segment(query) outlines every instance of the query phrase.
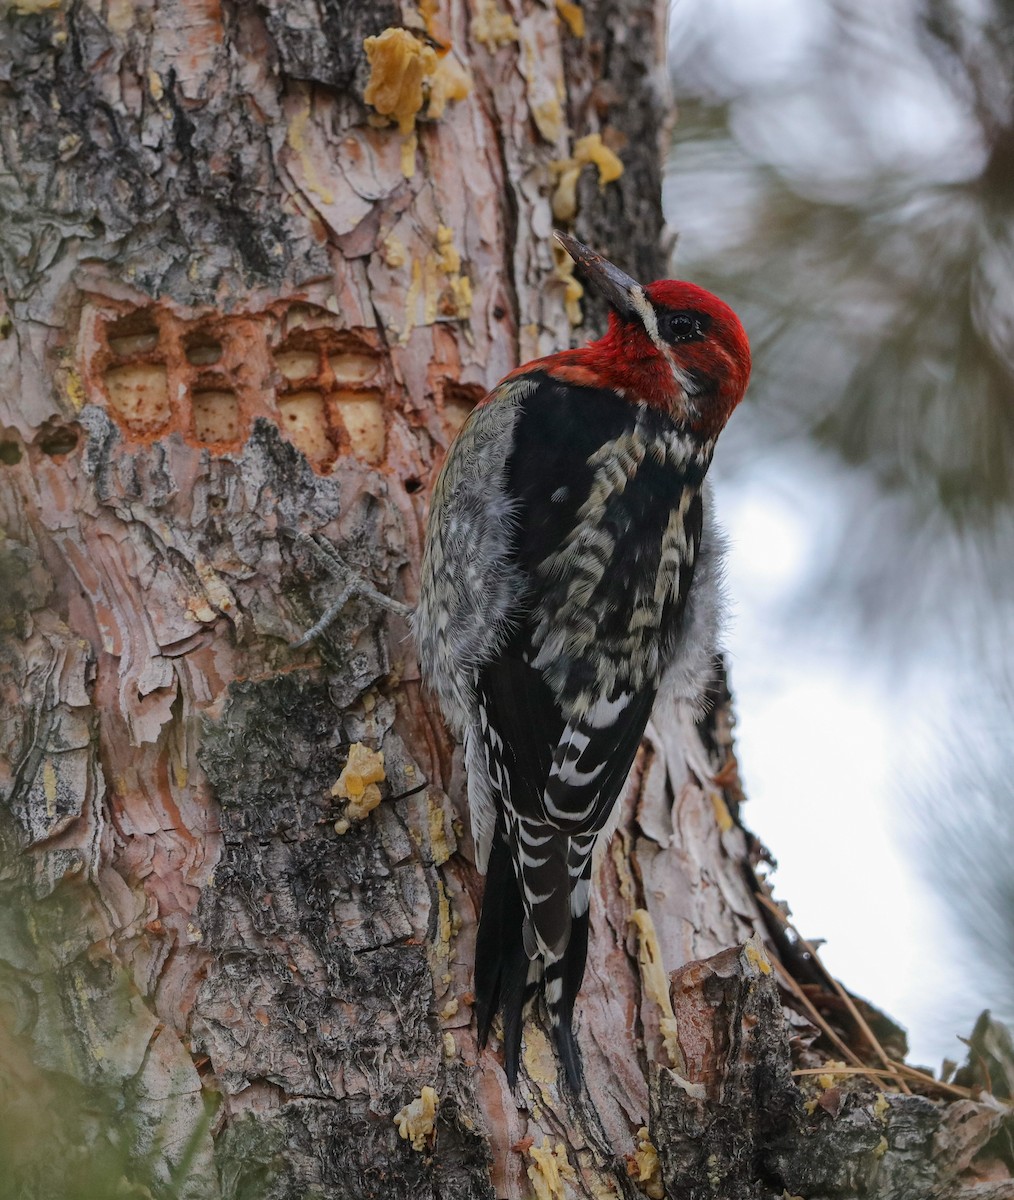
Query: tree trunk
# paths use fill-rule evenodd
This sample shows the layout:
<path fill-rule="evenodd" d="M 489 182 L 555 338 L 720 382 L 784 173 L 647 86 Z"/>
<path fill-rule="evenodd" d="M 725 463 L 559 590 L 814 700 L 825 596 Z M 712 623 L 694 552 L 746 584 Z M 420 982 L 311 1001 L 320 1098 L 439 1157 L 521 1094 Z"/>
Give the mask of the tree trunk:
<path fill-rule="evenodd" d="M 578 1102 L 561 1092 L 546 1035 L 529 1021 L 519 1093 L 512 1097 L 494 1049 L 477 1052 L 470 1005 L 471 959 L 482 884 L 472 862 L 460 755 L 420 685 L 408 623 L 360 595 L 308 647 L 291 648 L 340 591 L 311 540 L 320 535 L 359 578 L 413 603 L 429 480 L 468 409 L 512 366 L 591 332 L 602 322 L 550 248 L 554 217 L 645 280 L 665 273 L 659 210 L 666 0 L 261 0 L 11 0 L 0 18 L 0 512 L 3 840 L 0 958 L 0 1147 L 10 1196 L 374 1197 L 753 1196 L 1010 1196 L 999 1105 L 881 1092 L 858 1074 L 813 1084 L 790 1070 L 820 1062 L 805 1018 L 837 1000 L 775 911 L 757 898 L 760 849 L 741 824 L 726 694 L 703 729 L 726 790 L 692 784 L 674 714 L 657 712 L 632 773 L 619 829 L 596 868 L 591 955 L 577 1020 L 589 1086 Z M 848 1013 L 828 1018 L 848 1050 L 879 1066 Z"/>

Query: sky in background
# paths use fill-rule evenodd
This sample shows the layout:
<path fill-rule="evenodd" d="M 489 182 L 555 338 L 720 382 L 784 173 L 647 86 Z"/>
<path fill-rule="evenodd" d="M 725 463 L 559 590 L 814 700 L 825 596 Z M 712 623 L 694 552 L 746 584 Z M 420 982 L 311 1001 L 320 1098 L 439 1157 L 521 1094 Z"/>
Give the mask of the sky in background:
<path fill-rule="evenodd" d="M 964 1059 L 958 1035 L 967 1035 L 984 1003 L 981 994 L 964 982 L 962 941 L 943 903 L 914 858 L 908 823 L 918 818 L 907 800 L 907 779 L 948 769 L 938 733 L 950 721 L 948 675 L 929 662 L 900 678 L 894 662 L 859 660 L 846 631 L 794 618 L 800 589 L 848 508 L 847 497 L 858 481 L 835 465 L 784 454 L 744 473 L 737 454 L 734 472 L 724 470 L 720 445 L 714 468 L 720 519 L 731 537 L 728 582 L 734 611 L 726 637 L 738 717 L 737 748 L 748 802 L 743 815 L 779 863 L 773 881 L 777 898 L 789 903 L 798 930 L 809 940 L 825 939 L 820 956 L 850 990 L 867 998 L 908 1030 L 912 1062 L 938 1067 L 943 1058 Z M 750 413 L 740 412 L 740 438 L 749 436 Z"/>
<path fill-rule="evenodd" d="M 854 513 L 874 501 L 888 511 L 894 502 L 876 475 L 791 432 L 771 436 L 771 403 L 765 408 L 743 406 L 722 438 L 713 469 L 720 519 L 732 537 L 728 582 L 735 614 L 727 639 L 738 718 L 737 742 L 746 795 L 745 819 L 779 862 L 772 882 L 805 938 L 826 940 L 821 957 L 836 976 L 908 1029 L 911 1061 L 937 1067 L 944 1057 L 964 1059 L 961 1042 L 989 998 L 968 958 L 967 945 L 921 853 L 920 810 L 911 797 L 953 778 L 952 744 L 967 715 L 961 711 L 961 649 L 933 619 L 914 631 L 903 654 L 880 653 L 881 641 L 856 636 L 858 616 L 830 603 L 823 620 L 813 578 L 835 579 L 834 549 L 847 542 Z M 863 14 L 863 20 L 833 26 L 831 4 L 811 0 L 674 0 L 670 57 L 678 96 L 729 105 L 729 132 L 747 153 L 718 161 L 715 141 L 677 134 L 664 194 L 668 223 L 679 235 L 675 274 L 690 278 L 737 253 L 756 215 L 762 184 L 750 158 L 772 169 L 799 194 L 833 205 L 860 198 L 889 171 L 944 186 L 972 178 L 983 168 L 984 152 L 978 128 L 913 40 L 910 3 L 841 6 Z M 837 351 L 827 345 L 829 370 Z"/>

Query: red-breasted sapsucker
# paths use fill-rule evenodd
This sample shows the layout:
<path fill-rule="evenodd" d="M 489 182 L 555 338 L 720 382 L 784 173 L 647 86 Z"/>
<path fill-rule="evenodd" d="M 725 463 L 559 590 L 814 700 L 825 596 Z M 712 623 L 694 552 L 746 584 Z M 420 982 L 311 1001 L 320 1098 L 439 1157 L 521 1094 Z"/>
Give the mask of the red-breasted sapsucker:
<path fill-rule="evenodd" d="M 571 1088 L 578 1089 L 582 1073 L 571 1021 L 586 962 L 592 853 L 623 786 L 658 693 L 666 689 L 697 703 L 713 671 L 719 608 L 719 536 L 709 523 L 703 486 L 718 434 L 745 392 L 750 370 L 749 342 L 734 312 L 698 285 L 669 280 L 642 286 L 574 238 L 556 235 L 611 308 L 608 332 L 597 341 L 526 364 L 509 374 L 471 413 L 449 451 L 432 495 L 415 626 L 423 672 L 453 729 L 463 738 L 477 867 L 488 875 L 476 944 L 475 995 L 480 1046 L 485 1044 L 495 1013 L 503 1012 L 505 1065 L 512 1088 L 517 1078 L 523 1014 L 542 988 L 555 1045 Z"/>

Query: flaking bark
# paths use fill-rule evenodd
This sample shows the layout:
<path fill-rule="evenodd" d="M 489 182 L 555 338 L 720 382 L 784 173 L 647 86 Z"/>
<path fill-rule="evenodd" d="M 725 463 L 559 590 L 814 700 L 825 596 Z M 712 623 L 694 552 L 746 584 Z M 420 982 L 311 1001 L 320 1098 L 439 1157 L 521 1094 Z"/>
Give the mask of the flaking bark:
<path fill-rule="evenodd" d="M 595 875 L 591 953 L 578 1026 L 589 1090 L 577 1104 L 560 1092 L 547 1038 L 530 1023 L 518 1097 L 511 1097 L 493 1054 L 478 1056 L 470 1017 L 470 964 L 482 882 L 472 866 L 459 755 L 420 686 L 407 624 L 357 599 L 309 649 L 288 646 L 326 607 L 335 585 L 296 534 L 324 535 L 351 568 L 392 596 L 413 601 L 428 484 L 452 435 L 476 400 L 511 367 L 599 327 L 604 315 L 586 303 L 586 329 L 573 332 L 549 238 L 559 183 L 578 138 L 595 134 L 622 159 L 623 175 L 603 186 L 592 164 L 578 175 L 573 230 L 641 279 L 664 274 L 660 196 L 665 7 L 663 0 L 587 0 L 582 34 L 573 4 L 283 0 L 261 3 L 14 0 L 0 14 L 0 582 L 3 792 L 0 963 L 4 1178 L 0 1189 L 33 1196 L 107 1194 L 120 1187 L 196 1197 L 467 1197 L 684 1195 L 688 1196 L 1005 1196 L 1004 1112 L 992 1105 L 891 1096 L 886 1117 L 870 1118 L 868 1088 L 809 1115 L 791 1072 L 806 1025 L 759 963 L 789 945 L 756 902 L 758 846 L 739 822 L 728 695 L 720 695 L 703 733 L 726 768 L 724 790 L 700 790 L 686 775 L 674 713 L 659 712 L 636 763 L 618 831 Z M 371 70 L 363 42 L 397 26 L 450 50 L 470 76 L 470 91 L 407 133 L 363 104 Z M 428 788 L 348 823 L 331 788 L 356 741 L 385 753 L 385 798 L 427 781 Z M 393 1119 L 429 1086 L 439 1095 L 436 1123 L 411 1147 Z M 692 1013 L 713 1031 L 705 1051 L 688 1041 Z"/>

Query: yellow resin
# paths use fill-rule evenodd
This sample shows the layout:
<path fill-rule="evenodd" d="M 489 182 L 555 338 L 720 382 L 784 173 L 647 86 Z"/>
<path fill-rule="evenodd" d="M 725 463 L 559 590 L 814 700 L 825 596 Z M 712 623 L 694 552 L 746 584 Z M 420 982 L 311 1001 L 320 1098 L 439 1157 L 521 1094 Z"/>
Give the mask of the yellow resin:
<path fill-rule="evenodd" d="M 435 1129 L 435 1118 L 439 1103 L 438 1095 L 431 1086 L 423 1086 L 420 1097 L 400 1110 L 394 1117 L 401 1138 L 410 1141 L 412 1148 L 417 1151 L 423 1151 L 431 1139 Z"/>
<path fill-rule="evenodd" d="M 572 35 L 579 38 L 585 36 L 585 25 L 583 9 L 579 5 L 568 0 L 556 0 L 556 7 L 558 14 L 568 26 Z"/>
<path fill-rule="evenodd" d="M 565 1148 L 562 1142 L 557 1142 L 555 1148 L 551 1147 L 548 1138 L 544 1137 L 541 1147 L 531 1147 L 528 1152 L 533 1162 L 527 1169 L 528 1176 L 534 1187 L 536 1200 L 564 1200 L 565 1194 L 564 1181 L 577 1181 L 576 1173 L 567 1158 Z"/>
<path fill-rule="evenodd" d="M 663 1200 L 665 1194 L 662 1179 L 660 1162 L 657 1151 L 650 1139 L 648 1128 L 642 1127 L 637 1132 L 637 1144 L 630 1173 L 637 1183 L 640 1190 L 652 1200 Z"/>
<path fill-rule="evenodd" d="M 622 162 L 616 154 L 603 143 L 599 133 L 594 133 L 576 140 L 572 157 L 551 163 L 549 168 L 558 177 L 552 200 L 554 216 L 561 221 L 572 221 L 577 211 L 576 187 L 581 170 L 587 165 L 593 165 L 597 168 L 600 188 L 618 179 L 624 171 Z"/>
<path fill-rule="evenodd" d="M 349 801 L 345 816 L 353 820 L 363 820 L 380 802 L 380 793 L 377 784 L 385 780 L 384 756 L 382 751 L 375 751 L 360 743 L 354 743 L 350 748 L 348 762 L 331 790 L 332 795 Z"/>

